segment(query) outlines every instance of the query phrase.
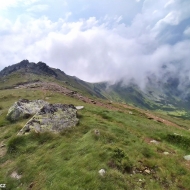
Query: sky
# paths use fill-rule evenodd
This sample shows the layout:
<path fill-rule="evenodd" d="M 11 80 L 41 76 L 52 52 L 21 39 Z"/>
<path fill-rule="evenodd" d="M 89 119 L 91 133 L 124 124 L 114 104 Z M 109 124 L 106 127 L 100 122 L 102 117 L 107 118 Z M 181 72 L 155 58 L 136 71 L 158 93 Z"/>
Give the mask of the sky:
<path fill-rule="evenodd" d="M 132 78 L 141 86 L 145 85 L 148 76 L 152 74 L 161 79 L 165 76 L 179 76 L 181 85 L 185 84 L 190 78 L 190 0 L 100 0 L 48 0 L 44 1 L 40 0 L 0 0 L 0 70 L 6 66 L 14 64 L 26 59 L 36 63 L 40 61 L 44 62 L 51 67 L 58 68 L 70 75 L 75 76 L 83 80 L 91 82 L 110 81 L 115 82 L 121 80 L 127 83 Z"/>

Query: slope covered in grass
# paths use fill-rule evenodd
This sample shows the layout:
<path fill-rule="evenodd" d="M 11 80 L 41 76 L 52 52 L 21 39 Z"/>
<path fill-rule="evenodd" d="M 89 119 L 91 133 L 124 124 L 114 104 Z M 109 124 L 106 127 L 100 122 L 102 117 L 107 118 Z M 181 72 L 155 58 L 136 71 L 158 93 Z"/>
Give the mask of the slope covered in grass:
<path fill-rule="evenodd" d="M 165 189 L 190 189 L 190 163 L 182 158 L 190 152 L 190 148 L 188 142 L 190 142 L 190 133 L 187 125 L 189 121 L 185 120 L 186 129 L 168 126 L 163 123 L 148 119 L 143 113 L 136 109 L 125 108 L 122 104 L 113 104 L 110 109 L 101 106 L 87 104 L 79 100 L 56 93 L 46 92 L 46 98 L 41 90 L 16 89 L 12 90 L 0 90 L 0 145 L 5 144 L 0 149 L 0 183 L 5 183 L 8 189 L 50 189 L 66 190 L 85 189 L 105 189 L 109 190 L 122 189 L 152 189 L 156 190 Z M 76 127 L 68 129 L 59 134 L 54 134 L 48 133 L 40 134 L 32 133 L 28 135 L 20 136 L 15 135 L 28 120 L 23 120 L 13 123 L 6 120 L 6 114 L 10 106 L 20 98 L 37 99 L 44 99 L 51 103 L 62 103 L 78 105 L 84 105 L 84 109 L 78 111 L 78 117 L 80 121 Z M 22 177 L 19 179 L 15 179 L 11 177 L 12 172 L 16 172 Z M 99 175 L 98 171 L 103 168 L 107 172 L 103 177 Z M 174 132 L 183 136 L 175 137 Z M 184 121 L 182 119 L 178 119 L 182 125 Z M 158 143 L 150 143 L 154 139 Z M 168 151 L 169 155 L 163 153 Z"/>

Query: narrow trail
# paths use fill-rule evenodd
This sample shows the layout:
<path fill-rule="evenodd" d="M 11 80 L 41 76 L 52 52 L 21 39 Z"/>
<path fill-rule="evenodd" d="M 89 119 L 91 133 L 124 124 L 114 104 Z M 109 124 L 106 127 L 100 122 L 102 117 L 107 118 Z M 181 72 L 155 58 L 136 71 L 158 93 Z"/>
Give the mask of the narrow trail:
<path fill-rule="evenodd" d="M 141 113 L 146 115 L 147 119 L 153 120 L 164 124 L 168 126 L 172 126 L 180 129 L 187 130 L 182 127 L 168 120 L 164 119 L 159 116 L 159 117 L 151 113 L 150 113 L 147 111 L 137 108 L 135 108 L 131 106 L 127 105 L 123 105 L 123 107 L 131 110 L 136 110 L 140 112 Z"/>
<path fill-rule="evenodd" d="M 85 96 L 84 96 L 78 92 L 77 91 L 73 91 L 63 86 L 61 86 L 55 83 L 41 82 L 33 82 L 35 83 L 30 83 L 16 86 L 15 89 L 41 89 L 45 94 L 47 90 L 48 91 L 57 92 L 67 96 L 75 98 L 82 101 L 86 103 L 93 104 L 95 105 L 104 107 L 110 109 L 114 109 L 114 107 L 110 104 L 106 104 L 96 100 L 94 100 Z"/>
<path fill-rule="evenodd" d="M 33 82 L 35 83 L 30 83 L 16 86 L 15 88 L 18 89 L 40 89 L 44 91 L 44 93 L 47 91 L 57 92 L 67 96 L 75 98 L 82 101 L 86 103 L 92 104 L 103 107 L 108 109 L 115 110 L 115 111 L 120 110 L 118 107 L 118 109 L 110 103 L 105 103 L 95 100 L 92 99 L 82 95 L 76 91 L 73 91 L 63 86 L 61 86 L 55 83 L 43 82 Z M 136 110 L 141 113 L 145 115 L 147 118 L 148 119 L 156 121 L 164 124 L 168 126 L 171 126 L 185 130 L 185 129 L 178 125 L 168 120 L 164 119 L 146 111 L 139 108 L 136 108 L 129 105 L 123 104 L 120 104 L 120 106 L 122 105 L 123 108 L 126 108 L 132 110 Z"/>

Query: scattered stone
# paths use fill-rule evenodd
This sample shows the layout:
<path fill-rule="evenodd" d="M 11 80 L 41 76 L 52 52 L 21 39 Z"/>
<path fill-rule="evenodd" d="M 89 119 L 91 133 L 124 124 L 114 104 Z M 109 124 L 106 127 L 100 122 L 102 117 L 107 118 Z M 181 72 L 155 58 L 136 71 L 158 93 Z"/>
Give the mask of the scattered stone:
<path fill-rule="evenodd" d="M 101 169 L 101 171 L 100 169 L 98 173 L 102 176 L 104 176 L 106 172 L 104 169 Z"/>
<path fill-rule="evenodd" d="M 100 135 L 100 131 L 96 129 L 94 132 L 95 132 L 95 135 L 99 136 Z"/>
<path fill-rule="evenodd" d="M 31 184 L 30 182 L 29 189 L 32 189 L 34 185 L 34 182 L 32 182 Z"/>
<path fill-rule="evenodd" d="M 0 149 L 1 148 L 5 147 L 5 144 L 1 144 L 3 145 L 0 145 Z"/>
<path fill-rule="evenodd" d="M 159 142 L 155 140 L 151 140 L 150 143 L 159 144 Z"/>
<path fill-rule="evenodd" d="M 79 110 L 83 109 L 85 107 L 83 106 L 75 106 L 76 109 Z"/>
<path fill-rule="evenodd" d="M 139 182 L 143 182 L 143 180 L 141 179 L 139 179 Z"/>
<path fill-rule="evenodd" d="M 151 173 L 150 170 L 146 169 L 144 172 L 147 174 L 150 174 Z"/>
<path fill-rule="evenodd" d="M 129 113 L 130 114 L 132 115 L 133 114 L 130 110 Z"/>
<path fill-rule="evenodd" d="M 169 152 L 163 152 L 164 155 L 169 155 Z"/>
<path fill-rule="evenodd" d="M 32 117 L 20 131 L 18 134 L 19 135 L 24 134 L 31 131 L 32 130 L 38 133 L 41 132 L 49 131 L 54 132 L 60 132 L 66 128 L 76 126 L 79 120 L 77 117 L 76 112 L 77 114 L 77 110 L 73 105 L 59 104 L 46 104 Z"/>
<path fill-rule="evenodd" d="M 184 155 L 184 159 L 188 161 L 190 161 L 190 155 L 186 155 L 185 157 Z"/>
<path fill-rule="evenodd" d="M 96 104 L 96 101 L 92 100 L 90 101 L 94 104 Z"/>
<path fill-rule="evenodd" d="M 10 108 L 7 115 L 7 119 L 12 120 L 10 121 L 15 121 L 20 119 L 21 118 L 28 118 L 28 117 L 33 115 L 37 113 L 44 105 L 48 104 L 48 103 L 42 100 L 37 100 L 31 101 L 27 99 L 22 99 L 17 102 L 16 101 L 12 107 L 10 107 Z"/>
<path fill-rule="evenodd" d="M 15 170 L 10 176 L 13 178 L 18 180 L 22 178 L 22 175 L 19 175 Z"/>

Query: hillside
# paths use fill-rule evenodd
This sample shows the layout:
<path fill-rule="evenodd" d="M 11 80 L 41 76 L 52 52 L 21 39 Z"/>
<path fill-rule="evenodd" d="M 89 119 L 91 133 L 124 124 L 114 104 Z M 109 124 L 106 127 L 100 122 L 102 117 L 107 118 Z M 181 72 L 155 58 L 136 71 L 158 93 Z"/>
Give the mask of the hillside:
<path fill-rule="evenodd" d="M 163 81 L 159 81 L 153 76 L 149 76 L 146 86 L 142 89 L 135 82 L 131 82 L 127 84 L 121 81 L 111 84 L 109 82 L 95 83 L 91 83 L 83 81 L 78 78 L 73 76 L 69 76 L 59 69 L 51 68 L 43 62 L 38 62 L 37 64 L 29 62 L 28 60 L 24 60 L 19 63 L 10 66 L 3 69 L 0 73 L 0 89 L 8 89 L 17 86 L 21 84 L 25 84 L 43 81 L 49 82 L 53 82 L 57 84 L 60 84 L 69 89 L 89 96 L 118 102 L 125 103 L 146 109 L 153 110 L 163 110 L 169 114 L 178 117 L 189 118 L 190 114 L 189 109 L 190 111 L 189 93 L 188 89 L 184 90 L 179 90 L 178 86 L 179 82 L 177 78 L 173 77 L 174 78 L 163 79 Z"/>
<path fill-rule="evenodd" d="M 0 87 L 1 89 L 5 89 L 12 88 L 12 86 L 17 86 L 17 85 L 30 83 L 38 81 L 43 81 L 54 82 L 63 84 L 69 88 L 71 89 L 78 90 L 81 92 L 86 93 L 90 95 L 94 95 L 98 97 L 104 98 L 102 95 L 97 92 L 93 90 L 93 84 L 88 83 L 81 80 L 75 77 L 70 76 L 65 74 L 64 72 L 59 69 L 51 68 L 49 66 L 42 62 L 38 62 L 37 64 L 27 61 L 29 60 L 24 60 L 19 63 L 9 66 L 3 69 L 0 73 L 0 80 L 1 82 Z"/>
<path fill-rule="evenodd" d="M 190 149 L 190 121 L 175 117 L 170 116 L 165 112 L 161 111 L 157 112 L 146 111 L 142 109 L 134 107 L 123 102 L 110 102 L 117 94 L 111 95 L 106 92 L 106 83 L 90 84 L 70 76 L 59 70 L 50 68 L 45 64 L 39 62 L 37 69 L 27 62 L 24 68 L 19 65 L 9 67 L 0 72 L 1 79 L 0 92 L 0 183 L 6 184 L 7 189 L 30 189 L 35 190 L 56 189 L 60 190 L 89 189 L 97 190 L 98 189 L 110 190 L 121 189 L 151 189 L 158 190 L 163 189 L 182 190 L 186 190 L 190 189 L 190 162 L 184 159 L 184 156 L 189 155 Z M 51 103 L 55 103 L 72 104 L 76 106 L 84 106 L 84 109 L 77 111 L 77 116 L 79 120 L 79 124 L 75 127 L 67 129 L 57 134 L 48 132 L 42 133 L 38 133 L 32 132 L 27 135 L 17 136 L 17 134 L 29 119 L 25 118 L 14 122 L 7 121 L 6 116 L 8 110 L 13 103 L 22 98 L 31 100 L 42 99 Z M 102 176 L 98 173 L 100 169 L 104 169 L 106 173 Z"/>

